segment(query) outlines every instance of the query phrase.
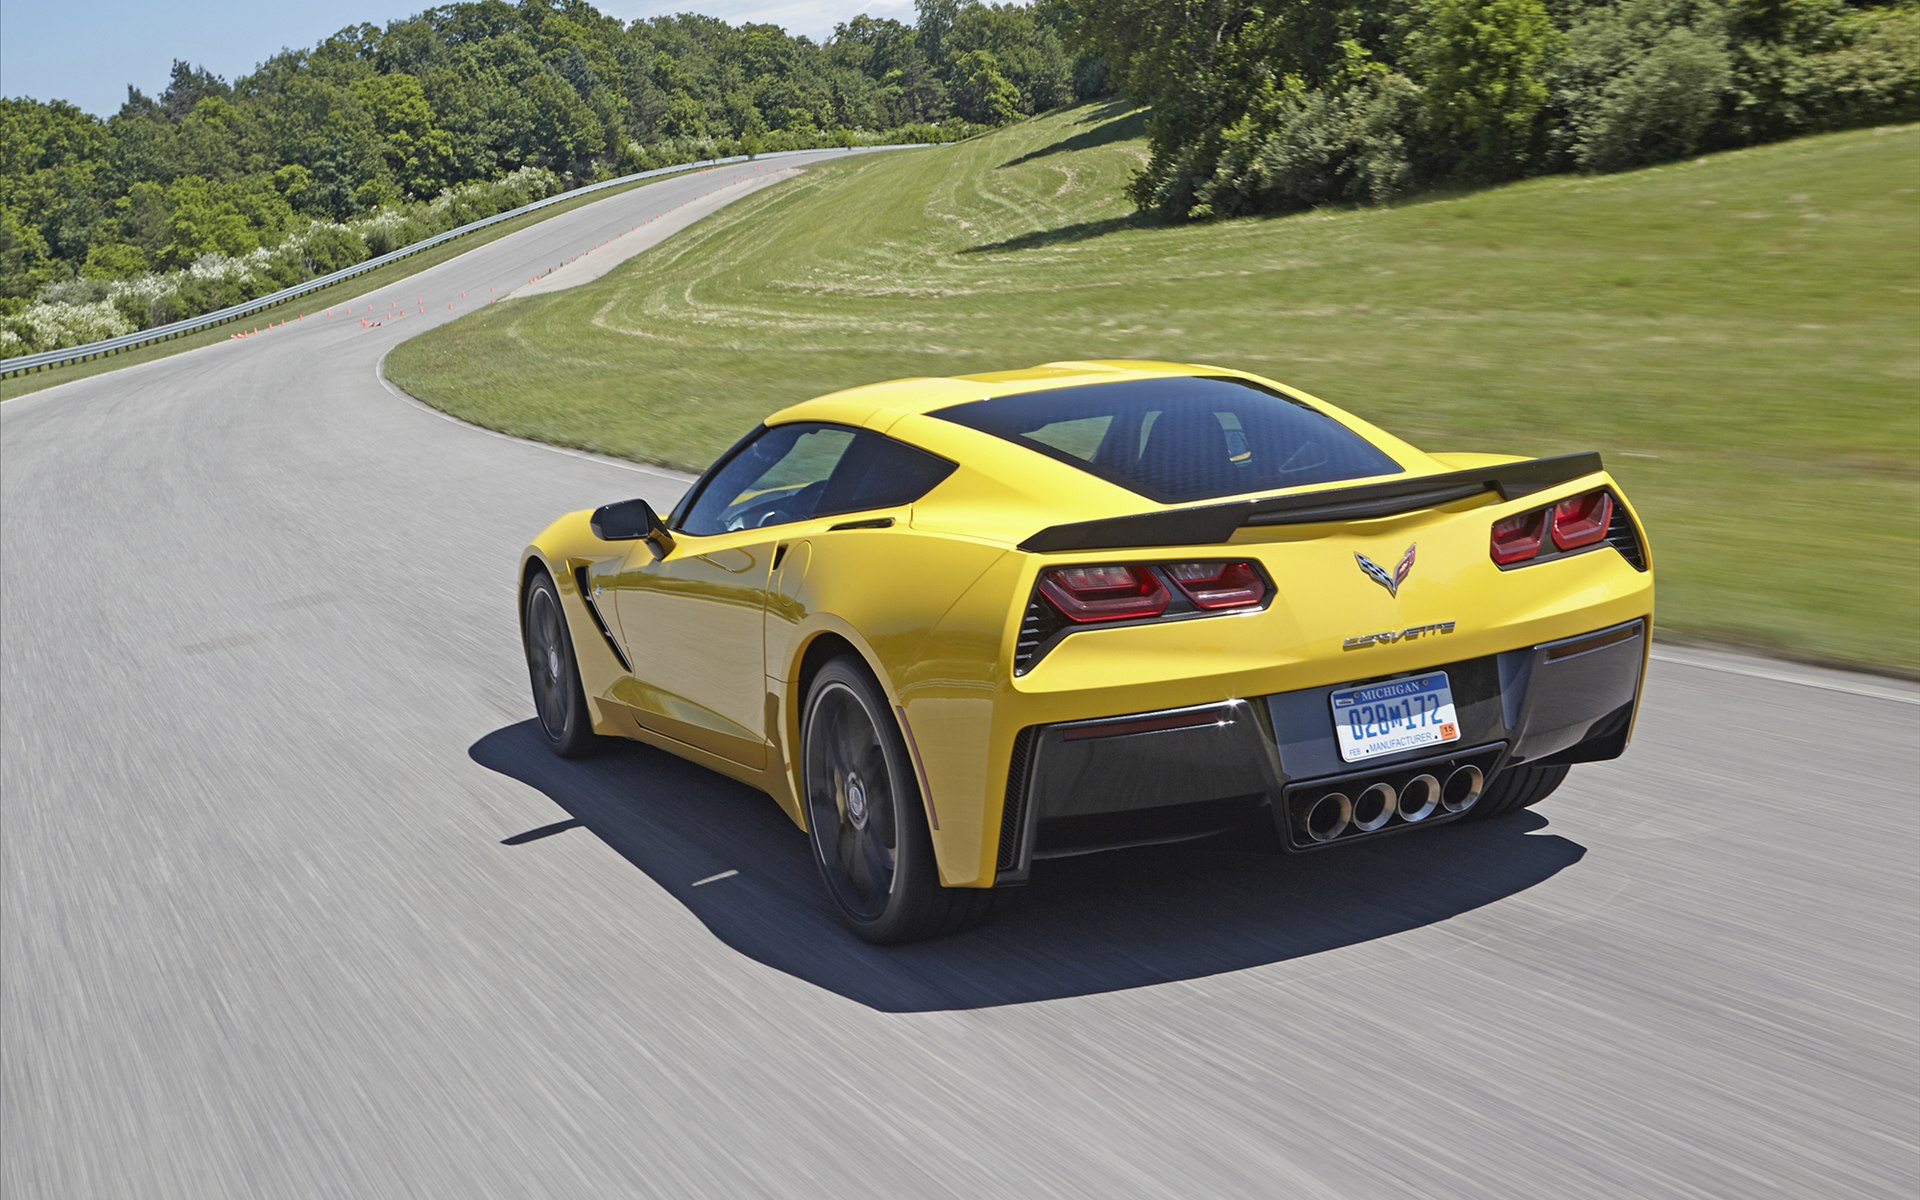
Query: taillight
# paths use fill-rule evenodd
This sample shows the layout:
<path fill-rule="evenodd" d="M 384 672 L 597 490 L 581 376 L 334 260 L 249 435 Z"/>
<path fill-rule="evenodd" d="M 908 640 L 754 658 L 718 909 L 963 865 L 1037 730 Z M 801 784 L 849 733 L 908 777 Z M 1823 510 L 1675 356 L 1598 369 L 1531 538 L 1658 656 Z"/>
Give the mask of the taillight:
<path fill-rule="evenodd" d="M 1590 545 L 1601 540 L 1605 535 L 1612 516 L 1612 499 L 1607 491 L 1599 490 L 1559 502 L 1552 510 L 1552 539 L 1555 546 L 1564 551 Z"/>
<path fill-rule="evenodd" d="M 1209 611 L 1256 606 L 1266 598 L 1266 582 L 1250 562 L 1243 561 L 1181 563 L 1169 564 L 1166 568 L 1168 575 L 1196 607 Z"/>
<path fill-rule="evenodd" d="M 1491 556 L 1496 563 L 1505 566 L 1537 557 L 1542 545 L 1547 515 L 1544 509 L 1511 516 L 1495 523 L 1492 528 L 1491 541 Z"/>
<path fill-rule="evenodd" d="M 1056 566 L 1042 572 L 1039 579 L 1039 589 L 1065 616 L 1076 622 L 1095 622 L 1156 617 L 1164 613 L 1170 600 L 1170 594 L 1154 572 L 1145 566 L 1127 565 Z"/>

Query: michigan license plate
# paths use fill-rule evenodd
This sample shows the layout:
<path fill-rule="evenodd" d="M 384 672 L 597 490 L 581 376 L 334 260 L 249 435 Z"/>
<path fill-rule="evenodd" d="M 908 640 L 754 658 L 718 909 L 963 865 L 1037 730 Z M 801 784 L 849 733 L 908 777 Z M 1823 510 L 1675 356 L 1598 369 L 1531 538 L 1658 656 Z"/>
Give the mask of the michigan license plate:
<path fill-rule="evenodd" d="M 1446 673 L 1433 673 L 1334 691 L 1330 696 L 1336 736 L 1343 761 L 1351 762 L 1459 740 L 1460 732 Z"/>

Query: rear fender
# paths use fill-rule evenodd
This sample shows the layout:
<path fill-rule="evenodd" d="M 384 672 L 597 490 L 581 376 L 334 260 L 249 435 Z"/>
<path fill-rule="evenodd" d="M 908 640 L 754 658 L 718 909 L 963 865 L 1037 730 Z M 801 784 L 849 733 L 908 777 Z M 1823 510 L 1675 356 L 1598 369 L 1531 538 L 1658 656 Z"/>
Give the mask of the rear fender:
<path fill-rule="evenodd" d="M 769 690 L 786 798 L 775 794 L 795 821 L 804 825 L 799 759 L 803 664 L 813 643 L 830 634 L 853 648 L 879 683 L 915 762 L 942 882 L 949 886 L 984 886 L 977 855 L 981 815 L 971 782 L 988 750 L 988 718 L 995 672 L 1001 670 L 1000 640 L 1018 557 L 1001 544 L 921 534 L 896 528 L 836 531 L 813 539 L 810 569 L 793 594 L 769 605 Z"/>

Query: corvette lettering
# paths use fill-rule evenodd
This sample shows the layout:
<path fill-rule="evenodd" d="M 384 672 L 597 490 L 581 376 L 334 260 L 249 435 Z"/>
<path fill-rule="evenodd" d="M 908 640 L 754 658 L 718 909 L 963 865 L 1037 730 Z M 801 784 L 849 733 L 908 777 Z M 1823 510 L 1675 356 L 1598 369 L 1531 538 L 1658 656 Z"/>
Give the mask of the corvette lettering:
<path fill-rule="evenodd" d="M 1400 630 L 1375 633 L 1346 638 L 1343 644 L 1343 650 L 1352 650 L 1379 644 L 1389 644 L 1418 638 L 1423 636 L 1448 634 L 1454 631 L 1456 624 L 1453 620 L 1410 627 Z"/>

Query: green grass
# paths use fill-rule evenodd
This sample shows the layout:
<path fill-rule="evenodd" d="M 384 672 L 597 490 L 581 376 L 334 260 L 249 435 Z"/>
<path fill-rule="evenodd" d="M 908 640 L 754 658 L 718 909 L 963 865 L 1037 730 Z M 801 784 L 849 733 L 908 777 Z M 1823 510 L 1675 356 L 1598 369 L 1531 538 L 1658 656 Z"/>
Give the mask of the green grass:
<path fill-rule="evenodd" d="M 1157 357 L 1255 369 L 1355 410 L 1429 449 L 1541 454 L 1599 448 L 1650 522 L 1664 631 L 1909 672 L 1920 670 L 1920 553 L 1920 125 L 1818 137 L 1614 176 L 1553 178 L 1395 207 L 1165 228 L 1133 218 L 1121 190 L 1144 156 L 1138 117 L 1111 107 L 1071 109 L 959 145 L 834 163 L 738 203 L 588 287 L 492 307 L 396 348 L 386 367 L 397 383 L 433 405 L 502 431 L 693 468 L 770 410 L 813 394 L 886 377 L 967 373 L 1063 358 Z"/>
<path fill-rule="evenodd" d="M 323 289 L 195 333 L 110 356 L 0 380 L 0 400 L 10 399 L 49 387 L 228 340 L 234 332 L 298 317 L 301 313 L 318 313 L 379 288 L 388 286 L 498 238 L 608 196 L 686 173 L 677 172 L 561 202 L 455 239 L 434 248 L 340 282 Z"/>

